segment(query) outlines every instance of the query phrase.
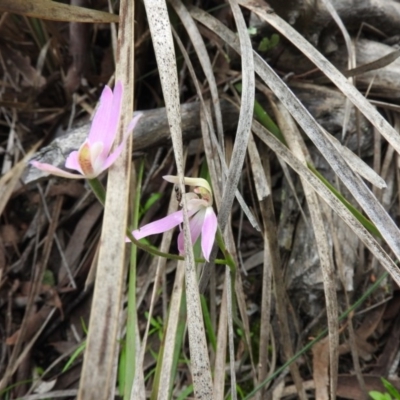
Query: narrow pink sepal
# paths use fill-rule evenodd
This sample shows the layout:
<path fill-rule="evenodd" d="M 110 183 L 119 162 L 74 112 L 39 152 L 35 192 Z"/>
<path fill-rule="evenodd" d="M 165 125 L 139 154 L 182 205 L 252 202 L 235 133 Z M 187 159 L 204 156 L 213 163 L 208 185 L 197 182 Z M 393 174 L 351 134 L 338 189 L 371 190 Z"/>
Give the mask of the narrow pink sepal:
<path fill-rule="evenodd" d="M 202 227 L 202 237 L 201 242 L 202 250 L 204 258 L 208 261 L 212 250 L 218 225 L 217 218 L 212 207 L 207 207 L 205 214 L 204 221 Z"/>
<path fill-rule="evenodd" d="M 114 163 L 121 153 L 125 144 L 125 141 L 124 141 L 119 145 L 118 145 L 116 149 L 107 157 L 101 168 L 101 172 L 107 169 Z"/>
<path fill-rule="evenodd" d="M 190 219 L 189 223 L 190 231 L 191 235 L 192 245 L 194 245 L 199 237 L 202 231 L 202 227 L 203 225 L 206 212 L 206 208 L 202 208 Z"/>
<path fill-rule="evenodd" d="M 192 244 L 193 246 L 201 234 L 206 210 L 204 207 L 201 207 L 198 212 L 189 219 L 189 225 Z M 183 229 L 178 236 L 178 249 L 180 254 L 184 254 L 184 242 Z M 189 211 L 189 218 L 191 214 Z M 190 201 L 187 205 L 189 206 Z"/>
<path fill-rule="evenodd" d="M 91 143 L 98 142 L 96 141 L 104 142 L 105 138 L 108 134 L 107 130 L 110 117 L 111 110 L 113 99 L 113 93 L 109 86 L 105 86 L 102 92 L 100 100 L 100 104 L 93 119 L 88 137 L 88 141 Z"/>
<path fill-rule="evenodd" d="M 39 169 L 50 174 L 51 174 L 62 177 L 72 179 L 81 179 L 86 178 L 82 175 L 80 175 L 67 172 L 63 170 L 52 165 L 46 163 L 42 163 L 35 161 L 31 161 L 30 164 Z"/>
<path fill-rule="evenodd" d="M 180 255 L 184 255 L 185 254 L 184 249 L 184 239 L 183 235 L 184 235 L 183 229 L 182 228 L 178 236 L 177 240 L 178 250 Z"/>
<path fill-rule="evenodd" d="M 183 210 L 178 211 L 173 213 L 159 220 L 150 223 L 132 232 L 132 235 L 138 240 L 145 237 L 151 235 L 165 232 L 175 227 L 183 222 Z"/>
<path fill-rule="evenodd" d="M 102 168 L 102 172 L 108 168 L 114 163 L 121 153 L 124 146 L 129 136 L 129 135 L 136 125 L 139 119 L 141 118 L 142 114 L 138 114 L 140 115 L 135 116 L 133 120 L 130 123 L 126 132 L 125 132 L 123 140 L 112 153 L 106 159 Z"/>
<path fill-rule="evenodd" d="M 121 105 L 123 93 L 123 88 L 122 84 L 119 80 L 115 85 L 113 93 L 112 105 L 110 110 L 109 119 L 107 125 L 104 129 L 106 129 L 102 141 L 104 145 L 102 156 L 105 158 L 110 151 L 116 137 L 121 113 Z"/>

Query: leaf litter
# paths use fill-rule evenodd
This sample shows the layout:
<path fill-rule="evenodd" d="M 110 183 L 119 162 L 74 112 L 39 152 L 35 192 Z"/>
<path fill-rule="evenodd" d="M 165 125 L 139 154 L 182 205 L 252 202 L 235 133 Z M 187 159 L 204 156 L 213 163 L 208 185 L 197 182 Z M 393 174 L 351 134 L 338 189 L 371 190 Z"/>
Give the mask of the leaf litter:
<path fill-rule="evenodd" d="M 399 74 L 397 55 L 373 30 L 364 30 L 354 43 L 357 65 L 348 64 L 357 72 L 352 87 L 303 40 L 313 36 L 304 29 L 301 41 L 272 11 L 265 18 L 279 30 L 281 38 L 265 57 L 279 75 L 266 79 L 265 61 L 255 55 L 256 80 L 265 79 L 273 95 L 266 97 L 251 84 L 253 48 L 274 30 L 264 23 L 249 37 L 249 18 L 235 2 L 213 14 L 226 26 L 221 29 L 204 10 L 187 9 L 178 1 L 171 2 L 184 24 L 172 23 L 189 54 L 171 53 L 172 37 L 163 43 L 170 27 L 164 3 L 147 5 L 156 55 L 152 49 L 147 26 L 139 22 L 135 50 L 135 105 L 132 76 L 124 116 L 129 121 L 132 104 L 145 115 L 139 125 L 145 139 L 133 136 L 134 165 L 144 158 L 144 175 L 147 182 L 141 201 L 160 191 L 162 196 L 145 214 L 141 225 L 167 215 L 169 189 L 161 184 L 162 175 L 194 176 L 209 173 L 218 210 L 228 228 L 225 238 L 240 273 L 231 285 L 229 272 L 217 264 L 203 266 L 202 291 L 206 288 L 201 304 L 193 256 L 189 263 L 153 259 L 140 251 L 137 269 L 137 357 L 137 373 L 131 398 L 144 398 L 147 390 L 159 399 L 170 397 L 169 391 L 155 388 L 169 387 L 173 397 L 193 390 L 199 398 L 243 397 L 277 395 L 304 398 L 365 398 L 365 390 L 384 390 L 380 378 L 385 377 L 398 386 L 399 323 L 398 319 L 400 275 L 391 249 L 397 253 L 398 230 L 381 229 L 380 217 L 398 222 L 398 153 L 384 138 L 397 147 L 397 85 L 385 86 L 385 73 Z M 27 179 L 26 164 L 32 156 L 51 163 L 79 147 L 66 141 L 72 148 L 55 147 L 53 139 L 64 140 L 63 130 L 87 123 L 104 86 L 127 73 L 121 66 L 131 63 L 127 45 L 117 45 L 117 76 L 106 60 L 114 52 L 110 22 L 118 21 L 105 3 L 88 13 L 75 8 L 66 21 L 59 13 L 70 6 L 57 6 L 49 22 L 45 2 L 37 2 L 37 8 L 31 13 L 2 4 L 0 54 L 1 87 L 0 162 L 0 291 L 2 344 L 0 389 L 10 398 L 85 397 L 83 385 L 101 398 L 113 398 L 118 392 L 115 368 L 120 346 L 114 343 L 124 336 L 126 316 L 125 257 L 120 257 L 120 266 L 101 270 L 108 263 L 100 229 L 108 240 L 114 229 L 101 220 L 104 211 L 84 183 L 39 176 Z M 283 106 L 273 96 L 279 97 L 305 131 L 319 132 L 320 152 L 307 139 L 295 150 L 293 137 L 288 149 L 252 118 L 254 95 L 283 132 L 286 128 L 274 111 Z M 105 315 L 99 298 L 113 291 L 113 323 L 106 327 L 114 344 L 103 353 L 99 336 L 91 335 L 84 365 L 81 350 L 66 371 L 62 371 L 72 353 L 86 344 L 89 315 Z M 279 83 L 282 76 L 304 66 L 283 62 L 296 49 L 285 39 L 286 35 L 343 89 L 344 95 L 320 78 L 284 78 L 297 100 Z M 324 184 L 308 169 L 300 149 L 355 207 L 358 200 L 381 231 L 383 238 L 374 238 Z M 115 222 L 115 212 L 120 212 L 121 224 L 115 231 L 115 244 L 124 234 L 123 224 L 128 222 L 118 202 L 128 194 L 127 180 L 117 170 L 109 174 L 116 208 L 105 208 L 109 225 Z M 389 274 L 363 304 L 340 323 L 338 346 L 333 321 L 368 290 L 386 268 Z M 323 339 L 300 358 L 289 365 L 290 374 L 279 369 L 329 324 L 331 340 Z M 323 156 L 329 148 L 336 157 L 345 152 L 353 161 L 338 162 L 347 190 L 340 184 Z M 340 30 L 336 30 L 337 50 L 327 57 L 342 70 L 347 69 L 334 58 L 347 50 Z M 100 388 L 92 371 L 103 356 L 107 390 Z M 378 187 L 372 189 L 378 200 L 357 183 L 358 173 L 367 174 Z M 361 240 L 350 256 L 339 239 L 350 233 Z M 240 112 L 226 100 L 237 102 L 233 83 L 239 78 L 244 86 Z M 161 250 L 177 253 L 172 231 L 162 237 Z M 371 103 L 385 108 L 384 120 L 355 89 L 366 90 Z M 346 107 L 346 96 L 366 113 L 365 117 Z M 262 5 L 243 1 L 242 5 L 263 14 Z M 306 117 L 294 109 L 293 100 L 312 113 Z M 343 20 L 350 37 L 356 34 L 353 21 Z M 125 20 L 118 29 L 127 36 L 132 22 Z M 173 153 L 168 142 L 168 124 L 173 126 Z M 372 57 L 368 40 L 377 48 L 389 47 Z M 324 295 L 333 303 L 326 321 Z M 323 51 L 324 32 L 313 32 L 321 41 L 317 50 Z M 145 135 L 165 120 L 161 133 Z M 332 91 L 337 103 L 334 108 L 325 92 Z M 310 98 L 311 85 L 315 85 L 316 105 Z M 92 57 L 82 65 L 83 48 Z M 82 21 L 89 22 L 83 30 L 72 28 Z M 288 163 L 290 176 L 282 171 L 282 161 Z M 105 319 L 95 317 L 100 333 Z M 93 279 L 101 292 L 93 297 Z M 393 53 L 383 64 L 370 64 Z M 318 212 L 315 201 L 329 205 Z M 340 143 L 325 141 L 332 133 Z M 245 54 L 243 61 L 229 46 Z M 176 211 L 177 203 L 171 200 L 170 212 Z M 146 14 L 139 6 L 137 21 Z M 339 215 L 347 224 L 333 223 Z M 209 339 L 211 332 L 216 338 L 216 348 Z M 182 312 L 187 301 L 189 309 L 186 318 Z M 283 228 L 292 235 L 282 240 Z M 155 334 L 157 317 L 163 322 Z M 191 39 L 197 55 L 189 50 Z M 183 151 L 188 154 L 183 170 Z M 165 343 L 156 335 L 165 333 Z M 321 269 L 322 263 L 335 271 Z M 172 69 L 182 75 L 173 78 Z M 320 236 L 322 225 L 327 237 Z"/>

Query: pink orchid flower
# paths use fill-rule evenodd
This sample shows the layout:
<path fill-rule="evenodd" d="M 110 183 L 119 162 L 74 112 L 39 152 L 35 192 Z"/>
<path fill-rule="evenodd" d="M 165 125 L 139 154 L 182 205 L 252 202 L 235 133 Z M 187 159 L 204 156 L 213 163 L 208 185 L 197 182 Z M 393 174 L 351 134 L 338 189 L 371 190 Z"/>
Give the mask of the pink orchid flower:
<path fill-rule="evenodd" d="M 121 104 L 123 92 L 123 87 L 121 82 L 117 82 L 113 92 L 107 85 L 103 90 L 100 100 L 100 104 L 92 122 L 88 137 L 78 150 L 71 152 L 66 160 L 65 167 L 77 171 L 81 174 L 70 173 L 52 165 L 35 161 L 30 162 L 34 167 L 54 175 L 74 179 L 83 179 L 81 178 L 93 179 L 112 165 L 121 153 L 129 134 L 133 130 L 142 114 L 136 115 L 130 123 L 121 143 L 117 147 L 110 155 L 111 148 L 116 137 L 121 113 Z"/>
<path fill-rule="evenodd" d="M 184 184 L 195 187 L 194 192 L 186 193 L 191 238 L 193 245 L 201 234 L 201 249 L 204 257 L 208 262 L 213 245 L 217 228 L 217 218 L 212 206 L 212 191 L 210 186 L 206 180 L 201 178 L 190 178 L 184 177 Z M 183 210 L 179 210 L 159 220 L 150 223 L 132 232 L 136 240 L 152 235 L 165 232 L 183 223 Z M 184 245 L 183 232 L 182 229 L 178 236 L 178 249 L 180 254 L 184 254 Z M 179 181 L 177 176 L 163 176 L 166 181 L 177 184 Z"/>

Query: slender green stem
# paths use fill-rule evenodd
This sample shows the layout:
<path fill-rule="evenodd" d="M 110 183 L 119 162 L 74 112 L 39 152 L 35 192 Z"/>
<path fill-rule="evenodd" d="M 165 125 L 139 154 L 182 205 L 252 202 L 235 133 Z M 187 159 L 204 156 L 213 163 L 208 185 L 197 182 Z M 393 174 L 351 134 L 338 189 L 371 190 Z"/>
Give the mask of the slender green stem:
<path fill-rule="evenodd" d="M 94 178 L 92 179 L 88 179 L 87 181 L 96 197 L 103 206 L 105 205 L 106 193 L 106 192 L 104 187 L 98 178 Z"/>
<path fill-rule="evenodd" d="M 236 264 L 226 247 L 225 244 L 222 233 L 219 227 L 218 227 L 216 235 L 216 240 L 218 245 L 220 249 L 223 253 L 225 257 L 224 263 L 229 266 L 232 272 L 236 273 Z"/>
<path fill-rule="evenodd" d="M 218 227 L 216 235 L 216 240 L 219 247 L 225 256 L 226 262 L 230 270 L 231 285 L 232 307 L 232 318 L 235 323 L 242 329 L 244 329 L 243 324 L 238 315 L 237 306 L 236 294 L 235 289 L 236 275 L 237 269 L 236 264 L 231 255 L 227 249 L 224 241 L 222 233 L 219 227 Z"/>
<path fill-rule="evenodd" d="M 133 384 L 135 375 L 136 365 L 136 355 L 139 350 L 136 348 L 137 329 L 136 282 L 137 254 L 137 247 L 132 245 L 131 250 L 129 272 L 127 315 L 125 351 L 125 362 L 123 370 L 124 374 L 123 381 L 124 385 L 123 392 L 123 399 L 126 400 L 130 399 Z M 140 198 L 144 168 L 144 161 L 142 158 L 137 176 L 137 180 L 134 203 L 132 209 L 132 225 L 135 230 L 137 228 L 139 219 Z"/>

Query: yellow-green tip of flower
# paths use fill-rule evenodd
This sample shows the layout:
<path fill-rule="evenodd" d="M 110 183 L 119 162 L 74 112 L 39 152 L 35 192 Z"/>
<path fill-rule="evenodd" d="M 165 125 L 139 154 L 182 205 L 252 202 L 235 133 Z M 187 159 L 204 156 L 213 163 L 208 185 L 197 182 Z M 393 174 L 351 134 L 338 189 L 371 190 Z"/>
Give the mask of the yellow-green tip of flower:
<path fill-rule="evenodd" d="M 184 184 L 189 186 L 200 187 L 205 189 L 211 194 L 212 194 L 212 190 L 209 184 L 206 180 L 202 178 L 198 178 L 184 177 Z M 167 176 L 163 176 L 163 179 L 171 183 L 178 184 L 179 184 L 179 178 L 178 176 L 166 175 Z"/>

